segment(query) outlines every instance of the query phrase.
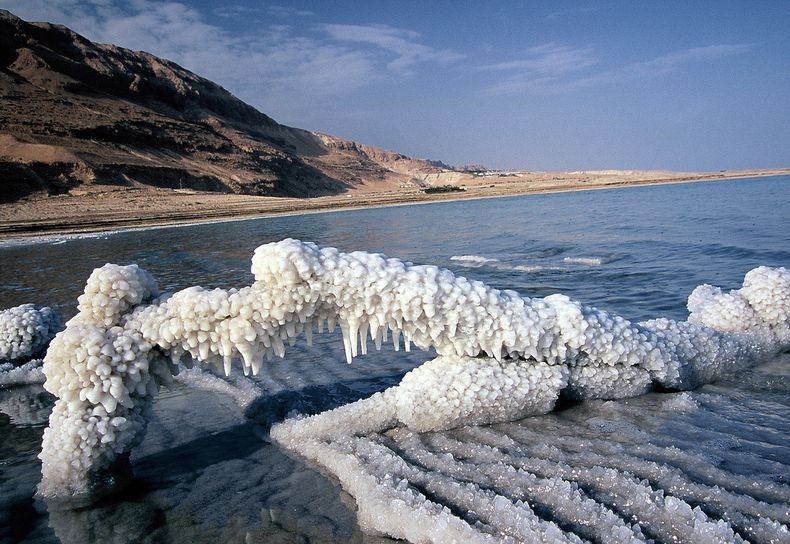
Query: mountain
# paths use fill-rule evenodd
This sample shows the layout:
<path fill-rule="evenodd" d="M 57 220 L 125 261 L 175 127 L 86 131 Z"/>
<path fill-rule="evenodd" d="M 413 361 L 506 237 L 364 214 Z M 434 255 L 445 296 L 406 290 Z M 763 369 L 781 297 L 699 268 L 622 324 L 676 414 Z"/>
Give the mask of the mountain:
<path fill-rule="evenodd" d="M 331 136 L 282 125 L 237 98 L 218 85 L 164 59 L 112 45 L 96 44 L 63 26 L 46 23 L 27 23 L 5 10 L 0 10 L 0 201 L 12 201 L 34 193 L 60 194 L 110 186 L 137 188 L 158 187 L 272 196 L 314 196 L 351 192 L 387 191 L 413 185 L 420 176 L 448 169 L 440 163 L 413 158 Z"/>

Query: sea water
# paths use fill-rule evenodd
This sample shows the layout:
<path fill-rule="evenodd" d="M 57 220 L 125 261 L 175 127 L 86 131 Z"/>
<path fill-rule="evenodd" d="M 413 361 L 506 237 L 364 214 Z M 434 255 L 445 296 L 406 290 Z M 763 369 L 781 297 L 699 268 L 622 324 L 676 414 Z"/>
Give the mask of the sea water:
<path fill-rule="evenodd" d="M 28 302 L 53 306 L 67 319 L 76 312 L 76 299 L 92 269 L 107 262 L 140 264 L 158 280 L 161 289 L 174 291 L 192 285 L 225 288 L 250 284 L 249 259 L 259 244 L 291 237 L 351 251 L 359 249 L 448 268 L 461 275 L 532 297 L 558 293 L 636 321 L 657 317 L 686 318 L 685 297 L 701 282 L 736 289 L 746 272 L 758 265 L 790 266 L 790 176 L 554 194 L 326 213 L 138 231 L 0 247 L 0 309 Z M 97 504 L 77 509 L 45 504 L 32 498 L 41 470 L 36 458 L 51 401 L 38 386 L 0 390 L 0 538 L 4 541 L 122 542 L 311 541 L 354 542 L 364 539 L 355 522 L 354 503 L 333 481 L 268 441 L 268 425 L 296 412 L 313 413 L 356 400 L 397 383 L 404 373 L 433 355 L 384 351 L 345 364 L 340 335 L 317 337 L 313 349 L 300 344 L 285 360 L 266 364 L 260 376 L 217 393 L 180 385 L 159 395 L 147 437 L 131 458 L 136 477 L 125 490 Z M 442 480 L 483 482 L 481 464 L 495 451 L 497 463 L 541 477 L 547 491 L 520 498 L 534 503 L 548 520 L 576 519 L 556 504 L 556 482 L 572 483 L 602 509 L 619 511 L 629 525 L 636 516 L 616 507 L 618 490 L 658 492 L 680 498 L 679 512 L 699 506 L 708 519 L 730 522 L 738 535 L 758 541 L 773 532 L 759 530 L 760 512 L 787 525 L 789 457 L 788 360 L 784 355 L 753 372 L 688 393 L 652 394 L 629 401 L 581 403 L 552 414 L 511 424 L 413 436 L 403 432 L 387 436 L 387 447 Z M 655 512 L 646 511 L 640 524 L 645 537 L 668 542 L 677 529 Z M 582 523 L 563 522 L 566 532 L 588 538 Z M 511 500 L 523 490 L 490 488 Z M 435 500 L 459 511 L 464 508 L 447 496 Z M 649 481 L 647 488 L 633 484 L 633 479 Z M 579 506 L 575 516 L 593 515 Z M 250 391 L 259 395 L 250 405 Z"/>

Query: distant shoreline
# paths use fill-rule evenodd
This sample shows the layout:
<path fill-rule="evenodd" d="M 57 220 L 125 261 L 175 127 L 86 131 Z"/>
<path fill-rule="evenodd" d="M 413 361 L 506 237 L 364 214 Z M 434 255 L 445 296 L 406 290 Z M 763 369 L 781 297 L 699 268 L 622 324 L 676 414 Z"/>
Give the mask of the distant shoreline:
<path fill-rule="evenodd" d="M 790 168 L 709 173 L 696 173 L 607 171 L 562 173 L 540 172 L 479 176 L 452 172 L 436 176 L 433 186 L 448 184 L 465 187 L 464 191 L 427 194 L 416 188 L 385 192 L 354 192 L 335 196 L 308 198 L 267 197 L 187 191 L 94 187 L 74 195 L 29 198 L 18 202 L 0 205 L 0 242 L 21 243 L 54 237 L 58 238 L 127 230 L 144 229 L 334 211 L 463 200 L 589 190 L 596 190 L 653 185 L 790 175 Z"/>

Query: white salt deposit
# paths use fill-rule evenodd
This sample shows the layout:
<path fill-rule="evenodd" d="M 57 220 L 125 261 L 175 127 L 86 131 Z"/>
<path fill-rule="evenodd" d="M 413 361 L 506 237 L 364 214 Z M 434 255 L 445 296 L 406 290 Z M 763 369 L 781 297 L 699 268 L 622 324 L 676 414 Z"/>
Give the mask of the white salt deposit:
<path fill-rule="evenodd" d="M 605 261 L 599 257 L 563 257 L 563 262 L 567 264 L 574 264 L 590 266 L 600 266 Z"/>
<path fill-rule="evenodd" d="M 215 392 L 231 397 L 239 408 L 243 410 L 250 406 L 264 392 L 250 378 L 234 374 L 224 377 L 218 376 L 209 371 L 195 367 L 187 369 L 180 369 L 178 375 L 174 377 L 175 381 L 196 389 Z"/>
<path fill-rule="evenodd" d="M 239 357 L 245 373 L 257 374 L 265 357 L 282 356 L 297 337 L 341 326 L 347 362 L 368 350 L 368 338 L 378 348 L 391 337 L 395 346 L 434 348 L 439 356 L 406 375 L 401 384 L 364 400 L 315 416 L 288 420 L 272 428 L 272 438 L 329 469 L 357 500 L 362 528 L 414 541 L 580 541 L 560 526 L 594 520 L 582 533 L 595 540 L 644 541 L 640 527 L 681 540 L 691 534 L 697 541 L 739 541 L 730 525 L 689 504 L 655 491 L 637 477 L 626 478 L 600 467 L 581 470 L 516 455 L 504 473 L 490 467 L 490 483 L 431 477 L 432 465 L 452 475 L 469 469 L 457 465 L 465 454 L 485 457 L 485 449 L 465 453 L 447 442 L 441 455 L 412 450 L 429 470 L 416 469 L 390 450 L 411 451 L 416 431 L 438 431 L 459 426 L 496 423 L 550 411 L 560 395 L 583 399 L 617 399 L 641 394 L 656 386 L 686 390 L 763 360 L 790 345 L 790 271 L 760 268 L 748 273 L 742 289 L 727 294 L 706 285 L 694 291 L 688 303 L 692 314 L 686 323 L 660 319 L 638 324 L 557 295 L 539 299 L 523 298 L 513 291 L 500 291 L 432 266 L 414 266 L 376 254 L 348 253 L 291 240 L 259 246 L 253 259 L 254 284 L 248 287 L 227 290 L 192 287 L 157 301 L 154 280 L 135 266 L 106 265 L 92 274 L 76 315 L 53 342 L 45 359 L 46 387 L 59 397 L 44 438 L 42 496 L 62 496 L 88 492 L 99 475 L 140 440 L 152 397 L 180 361 L 196 359 L 228 372 Z M 530 502 L 531 485 L 555 490 L 577 507 L 562 510 L 563 501 L 556 500 L 557 523 L 536 515 Z M 523 478 L 521 496 L 505 498 L 490 491 L 491 482 Z M 449 495 L 469 513 L 465 520 L 430 499 Z M 631 524 L 586 496 L 607 493 Z M 752 530 L 780 534 L 783 521 L 772 519 Z M 583 484 L 584 491 L 566 484 L 572 477 Z M 400 424 L 409 428 L 377 434 Z M 635 519 L 651 521 L 637 528 Z"/>
<path fill-rule="evenodd" d="M 539 265 L 535 265 L 521 264 L 523 265 L 503 266 L 499 268 L 506 270 L 512 270 L 512 271 L 529 273 L 551 271 L 560 271 L 564 268 L 556 266 Z"/>
<path fill-rule="evenodd" d="M 463 425 L 479 425 L 519 419 L 531 415 L 547 413 L 552 409 L 561 389 L 568 384 L 568 370 L 566 366 L 536 362 L 532 364 L 514 364 L 489 358 L 451 357 L 440 356 L 409 372 L 395 389 L 395 399 L 397 420 L 415 431 L 427 431 L 451 428 Z"/>
<path fill-rule="evenodd" d="M 123 267 L 109 264 L 91 273 L 84 294 L 79 297 L 78 313 L 53 340 L 44 359 L 45 388 L 58 398 L 44 434 L 41 455 L 43 477 L 38 491 L 44 496 L 51 496 L 89 493 L 93 479 L 98 480 L 113 463 L 141 440 L 143 436 L 151 400 L 161 382 L 170 383 L 171 371 L 166 362 L 139 333 L 122 326 L 122 316 L 137 304 L 151 301 L 158 291 L 152 277 L 135 265 Z"/>
<path fill-rule="evenodd" d="M 463 265 L 468 266 L 475 267 L 491 263 L 495 263 L 499 261 L 498 259 L 494 258 L 490 258 L 482 256 L 476 255 L 459 255 L 457 256 L 451 256 L 449 260 L 458 262 Z"/>
<path fill-rule="evenodd" d="M 26 304 L 0 311 L 0 363 L 7 362 L 16 362 L 28 360 L 40 353 L 54 336 L 60 326 L 60 322 L 55 312 L 50 307 L 37 308 L 32 304 Z"/>
<path fill-rule="evenodd" d="M 43 361 L 40 359 L 34 359 L 19 366 L 9 363 L 0 363 L 0 387 L 4 386 L 7 387 L 19 385 L 39 384 L 44 383 L 45 379 L 43 371 Z"/>

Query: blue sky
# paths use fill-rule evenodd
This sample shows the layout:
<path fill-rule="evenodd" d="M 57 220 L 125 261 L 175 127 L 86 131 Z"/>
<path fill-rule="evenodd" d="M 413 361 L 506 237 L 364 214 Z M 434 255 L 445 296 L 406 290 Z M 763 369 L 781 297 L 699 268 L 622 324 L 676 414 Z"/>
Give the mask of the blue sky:
<path fill-rule="evenodd" d="M 441 160 L 454 165 L 480 163 L 493 168 L 542 170 L 643 169 L 705 170 L 790 166 L 790 1 L 614 1 L 584 2 L 538 1 L 303 1 L 299 2 L 114 0 L 0 0 L 0 6 L 27 20 L 45 20 L 64 24 L 93 40 L 112 43 L 166 57 L 214 81 L 282 123 L 328 133 L 415 156 Z"/>

